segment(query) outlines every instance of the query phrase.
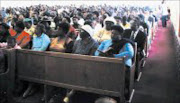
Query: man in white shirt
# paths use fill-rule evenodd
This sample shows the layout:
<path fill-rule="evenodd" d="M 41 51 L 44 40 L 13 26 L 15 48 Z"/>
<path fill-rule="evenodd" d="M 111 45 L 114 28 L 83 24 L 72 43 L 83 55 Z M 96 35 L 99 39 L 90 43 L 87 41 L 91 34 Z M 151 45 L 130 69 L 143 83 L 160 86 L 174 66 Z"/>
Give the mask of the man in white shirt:
<path fill-rule="evenodd" d="M 168 9 L 166 4 L 164 0 L 162 2 L 162 8 L 161 6 L 162 12 L 162 19 L 161 17 L 162 22 L 162 26 L 165 27 L 166 27 L 167 23 L 166 23 L 168 15 Z"/>

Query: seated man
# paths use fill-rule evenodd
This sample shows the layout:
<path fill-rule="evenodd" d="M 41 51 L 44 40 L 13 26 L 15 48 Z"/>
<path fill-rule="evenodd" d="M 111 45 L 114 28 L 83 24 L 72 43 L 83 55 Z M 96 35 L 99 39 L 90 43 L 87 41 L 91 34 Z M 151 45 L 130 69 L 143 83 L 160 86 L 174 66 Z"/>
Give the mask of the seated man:
<path fill-rule="evenodd" d="M 91 37 L 92 33 L 92 29 L 89 25 L 85 25 L 83 26 L 82 27 L 80 33 L 80 38 L 82 39 L 78 39 L 80 40 L 75 41 L 73 49 L 73 53 L 77 54 L 90 55 L 94 55 L 94 53 L 96 50 L 98 46 L 98 43 Z"/>
<path fill-rule="evenodd" d="M 111 27 L 112 32 L 111 39 L 109 40 L 107 40 L 101 43 L 101 44 L 95 53 L 95 56 L 99 56 L 105 54 L 107 56 L 111 56 L 117 58 L 121 58 L 125 56 L 125 64 L 130 67 L 132 66 L 132 59 L 134 55 L 134 51 L 132 46 L 129 40 L 127 39 L 123 39 L 122 36 L 123 32 L 123 28 L 121 26 L 115 25 Z"/>
<path fill-rule="evenodd" d="M 128 89 L 130 85 L 129 86 L 130 80 L 130 71 L 132 64 L 132 60 L 134 56 L 134 50 L 132 44 L 133 46 L 133 42 L 130 41 L 130 40 L 122 38 L 123 30 L 124 29 L 120 26 L 114 25 L 116 26 L 112 26 L 111 30 L 112 30 L 111 40 L 107 40 L 101 43 L 101 44 L 95 53 L 96 56 L 108 56 L 112 57 L 119 58 L 125 57 L 124 62 L 125 60 L 126 69 L 125 74 L 126 72 L 125 81 L 125 95 L 126 93 L 125 97 L 128 101 L 130 94 L 130 93 L 129 89 Z"/>
<path fill-rule="evenodd" d="M 147 34 L 140 29 L 142 28 L 138 25 L 140 25 L 140 22 L 138 18 L 133 19 L 135 20 L 131 20 L 130 24 L 131 22 L 131 29 L 126 29 L 123 34 L 123 37 L 126 38 L 130 39 L 135 42 L 137 43 L 137 48 L 138 52 L 142 53 L 141 54 L 141 58 L 145 57 L 145 55 L 146 55 L 144 51 L 147 35 Z"/>
<path fill-rule="evenodd" d="M 122 22 L 120 25 L 123 27 L 124 31 L 126 29 L 130 29 L 130 25 L 127 21 L 127 17 L 125 16 L 124 16 L 123 15 Z"/>

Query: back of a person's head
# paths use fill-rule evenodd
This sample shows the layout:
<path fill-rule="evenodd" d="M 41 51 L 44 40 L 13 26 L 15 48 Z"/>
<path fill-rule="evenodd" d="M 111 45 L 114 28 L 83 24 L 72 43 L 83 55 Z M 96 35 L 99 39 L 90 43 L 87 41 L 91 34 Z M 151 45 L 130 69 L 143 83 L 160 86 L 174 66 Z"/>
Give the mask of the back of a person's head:
<path fill-rule="evenodd" d="M 65 16 L 64 19 L 65 17 L 69 24 L 71 21 L 71 20 L 69 16 Z"/>
<path fill-rule="evenodd" d="M 107 97 L 102 97 L 104 98 L 100 98 L 95 101 L 95 103 L 117 103 L 114 99 Z"/>
<path fill-rule="evenodd" d="M 17 21 L 16 23 L 16 27 L 18 27 L 22 29 L 23 31 L 25 27 L 23 21 Z"/>
<path fill-rule="evenodd" d="M 98 11 L 94 11 L 93 14 L 95 14 L 98 18 L 99 16 L 99 12 Z"/>
<path fill-rule="evenodd" d="M 0 22 L 0 25 L 3 27 L 7 30 L 10 28 L 6 23 L 2 22 Z"/>
<path fill-rule="evenodd" d="M 86 20 L 84 24 L 84 25 L 88 25 L 92 27 L 92 21 L 90 20 Z"/>
<path fill-rule="evenodd" d="M 68 33 L 70 26 L 70 24 L 65 22 L 63 22 L 59 24 L 59 28 L 61 28 L 64 32 L 66 35 Z"/>
<path fill-rule="evenodd" d="M 123 16 L 122 19 L 122 21 L 127 21 L 127 17 L 125 16 Z"/>

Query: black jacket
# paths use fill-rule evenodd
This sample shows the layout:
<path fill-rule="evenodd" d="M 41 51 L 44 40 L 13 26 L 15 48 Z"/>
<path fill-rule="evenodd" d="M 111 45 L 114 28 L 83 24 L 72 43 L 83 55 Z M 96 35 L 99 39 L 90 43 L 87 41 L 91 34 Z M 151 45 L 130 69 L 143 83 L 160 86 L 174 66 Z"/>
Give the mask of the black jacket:
<path fill-rule="evenodd" d="M 132 30 L 130 29 L 126 29 L 123 34 L 123 37 L 129 39 L 130 39 L 135 42 L 137 43 L 137 48 L 141 50 L 145 49 L 144 48 L 144 46 L 146 42 L 147 34 L 146 34 L 143 32 L 139 30 L 139 31 L 136 37 L 135 38 L 131 38 L 131 36 Z"/>

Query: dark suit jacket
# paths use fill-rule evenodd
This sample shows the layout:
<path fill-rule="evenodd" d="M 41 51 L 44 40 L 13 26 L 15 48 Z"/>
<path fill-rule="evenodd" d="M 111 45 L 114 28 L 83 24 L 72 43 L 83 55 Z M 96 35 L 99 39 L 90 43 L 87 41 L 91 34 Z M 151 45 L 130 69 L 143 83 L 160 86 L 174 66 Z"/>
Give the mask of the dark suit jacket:
<path fill-rule="evenodd" d="M 123 34 L 123 37 L 129 39 L 130 39 L 135 42 L 137 43 L 137 48 L 141 50 L 141 52 L 144 48 L 144 46 L 146 42 L 147 34 L 143 33 L 145 32 L 139 31 L 136 37 L 134 38 L 136 39 L 132 38 L 131 39 L 131 34 L 132 30 L 130 29 L 126 29 Z"/>

